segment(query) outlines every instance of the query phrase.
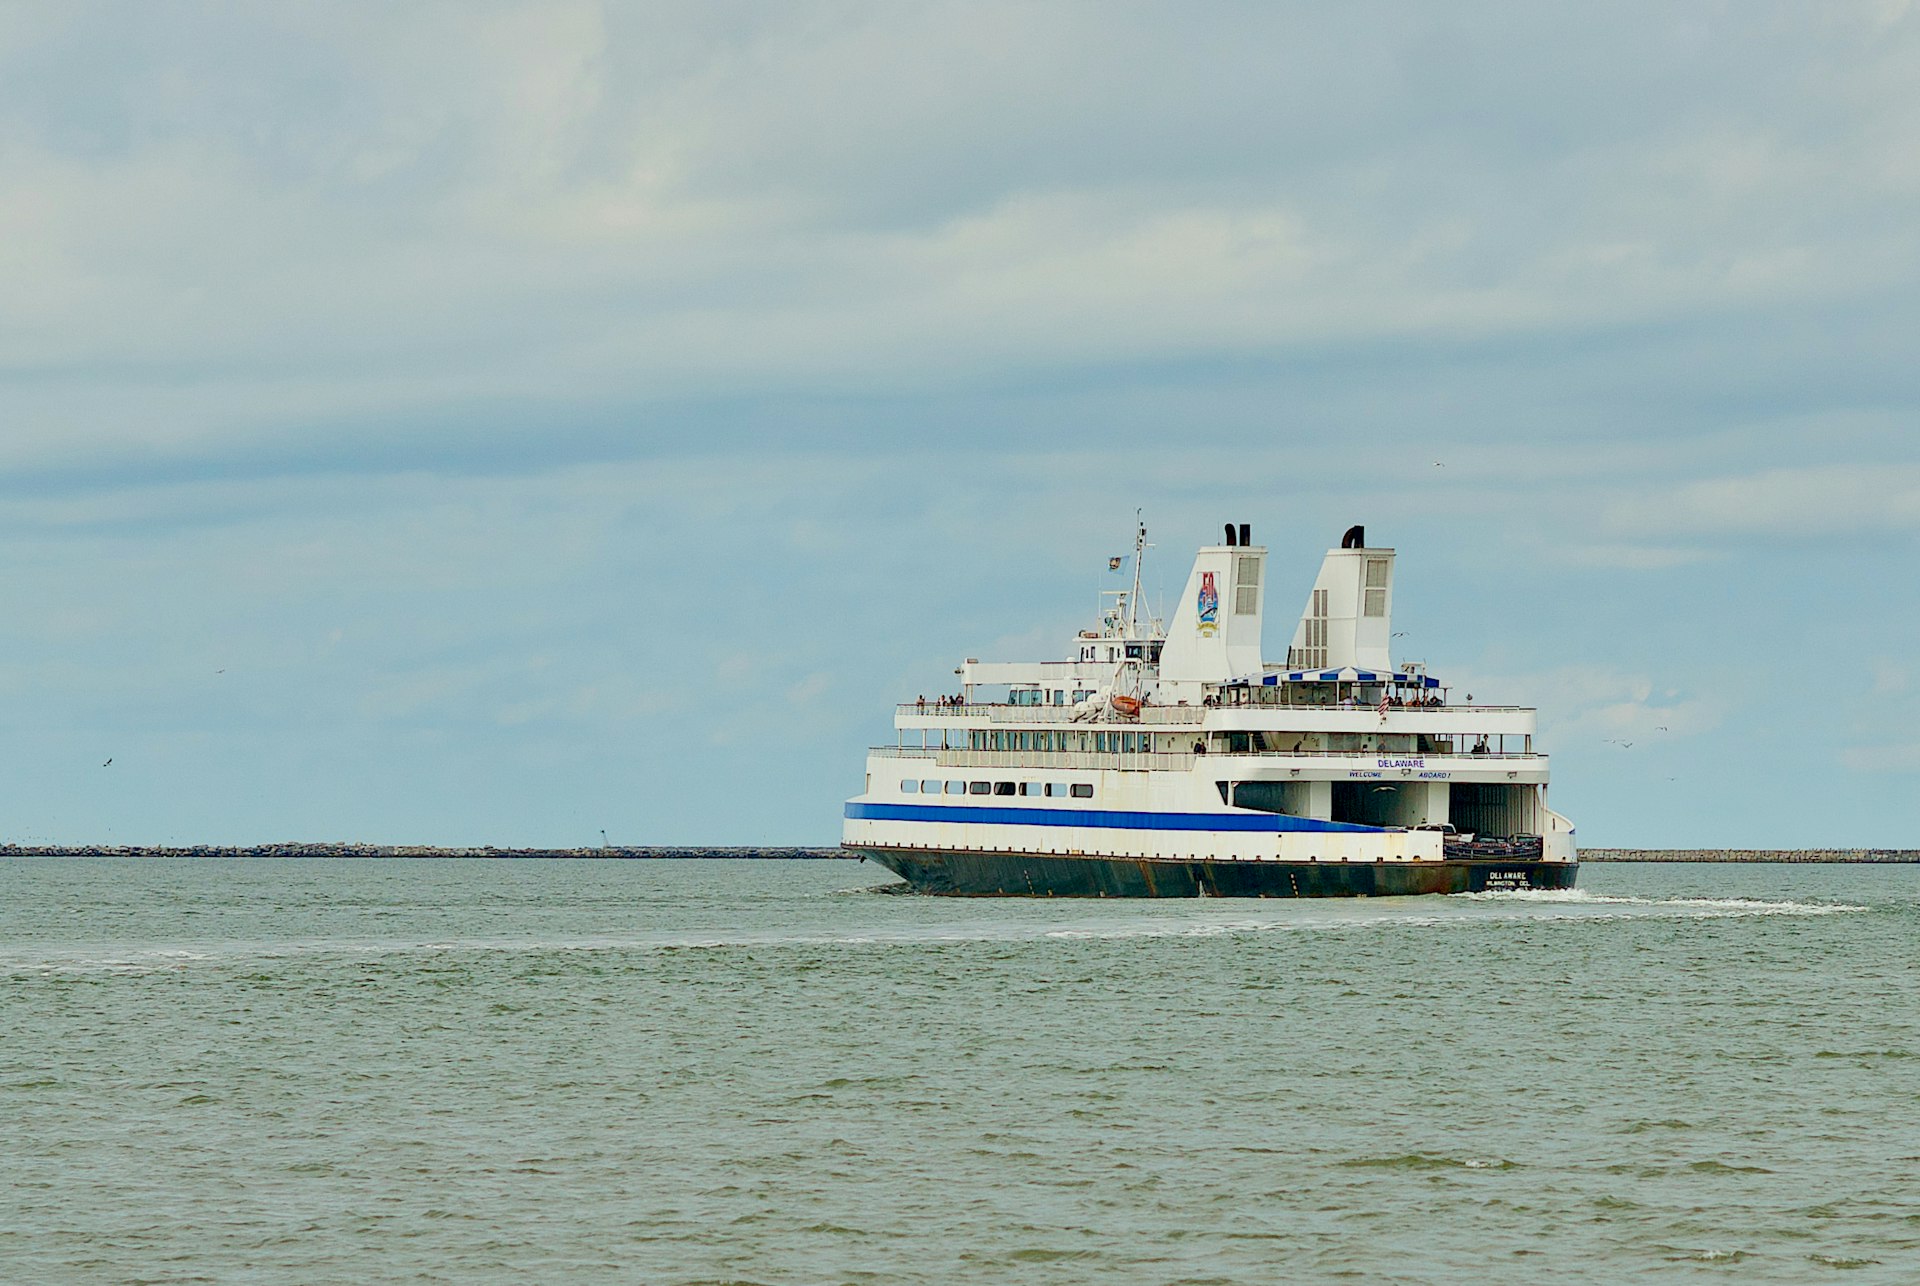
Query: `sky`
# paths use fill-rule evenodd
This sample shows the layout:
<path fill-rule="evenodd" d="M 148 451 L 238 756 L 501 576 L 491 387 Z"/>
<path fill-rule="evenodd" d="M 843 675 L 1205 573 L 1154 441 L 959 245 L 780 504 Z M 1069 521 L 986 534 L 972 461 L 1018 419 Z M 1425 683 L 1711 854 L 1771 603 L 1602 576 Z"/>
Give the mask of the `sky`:
<path fill-rule="evenodd" d="M 1481 700 L 1538 705 L 1557 807 L 1591 847 L 1920 847 L 1920 359 L 1920 10 L 1903 0 L 1694 3 L 785 3 L 75 3 L 0 3 L 0 665 L 0 841 L 80 844 L 316 840 L 515 845 L 829 843 L 897 700 L 948 690 L 958 661 L 1063 656 L 1142 511 L 1153 541 L 1146 583 L 1171 599 L 1197 547 L 1242 520 L 1272 549 L 1266 652 L 1281 660 L 1322 553 L 1353 522 L 1396 550 L 1400 653 Z"/>

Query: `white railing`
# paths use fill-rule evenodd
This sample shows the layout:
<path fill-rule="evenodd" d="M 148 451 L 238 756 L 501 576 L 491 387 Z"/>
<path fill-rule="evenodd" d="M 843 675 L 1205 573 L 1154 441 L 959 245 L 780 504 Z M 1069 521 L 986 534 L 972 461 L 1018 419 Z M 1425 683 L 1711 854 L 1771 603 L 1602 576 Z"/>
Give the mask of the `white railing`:
<path fill-rule="evenodd" d="M 973 723 L 1036 723 L 1059 724 L 1110 722 L 1150 725 L 1200 724 L 1209 712 L 1205 707 L 1145 705 L 1136 718 L 1122 718 L 1108 709 L 1090 715 L 1084 707 L 1062 706 L 1035 706 L 977 703 L 939 706 L 930 701 L 924 706 L 915 702 L 898 705 L 897 714 L 904 716 L 926 716 L 966 720 Z"/>
<path fill-rule="evenodd" d="M 1084 707 L 1015 705 L 1000 703 L 969 703 L 942 705 L 929 701 L 898 704 L 898 715 L 948 718 L 976 723 L 1072 723 L 1076 713 L 1082 714 L 1081 722 L 1114 721 L 1118 716 L 1106 708 L 1088 717 Z M 1124 721 L 1146 724 L 1197 724 L 1214 712 L 1260 712 L 1274 710 L 1378 713 L 1377 703 L 1362 703 L 1350 705 L 1270 701 L 1229 702 L 1213 706 L 1171 705 L 1145 705 L 1137 718 Z M 1436 706 L 1417 705 L 1389 706 L 1388 715 L 1485 713 L 1507 714 L 1532 712 L 1533 706 L 1447 704 Z"/>
<path fill-rule="evenodd" d="M 982 750 L 959 748 L 883 746 L 870 748 L 875 757 L 926 760 L 943 767 L 1009 767 L 1187 771 L 1198 760 L 1241 762 L 1349 760 L 1371 769 L 1384 762 L 1390 767 L 1409 767 L 1408 760 L 1419 760 L 1423 768 L 1435 770 L 1459 768 L 1486 761 L 1538 761 L 1545 765 L 1548 755 L 1531 753 L 1458 753 L 1337 750 L 1306 751 L 1182 752 L 1059 752 Z"/>

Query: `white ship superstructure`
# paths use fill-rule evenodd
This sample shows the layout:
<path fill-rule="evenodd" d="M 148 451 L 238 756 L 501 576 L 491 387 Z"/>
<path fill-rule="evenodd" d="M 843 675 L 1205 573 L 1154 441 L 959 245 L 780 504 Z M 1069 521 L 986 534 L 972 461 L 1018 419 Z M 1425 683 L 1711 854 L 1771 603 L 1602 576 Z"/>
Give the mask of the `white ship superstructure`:
<path fill-rule="evenodd" d="M 846 804 L 843 843 L 929 891 L 1097 896 L 1296 896 L 1412 893 L 1571 886 L 1577 866 L 1572 826 L 1547 806 L 1548 758 L 1535 747 L 1535 710 L 1459 701 L 1423 668 L 1391 661 L 1395 550 L 1367 546 L 1358 526 L 1324 557 L 1282 665 L 1260 658 L 1269 551 L 1251 543 L 1248 527 L 1227 525 L 1225 543 L 1200 549 L 1169 625 L 1140 615 L 1140 560 L 1146 549 L 1144 527 L 1136 535 L 1132 589 L 1112 593 L 1099 625 L 1072 638 L 1063 661 L 963 663 L 958 693 L 899 706 L 896 742 L 869 752 L 864 792 Z"/>

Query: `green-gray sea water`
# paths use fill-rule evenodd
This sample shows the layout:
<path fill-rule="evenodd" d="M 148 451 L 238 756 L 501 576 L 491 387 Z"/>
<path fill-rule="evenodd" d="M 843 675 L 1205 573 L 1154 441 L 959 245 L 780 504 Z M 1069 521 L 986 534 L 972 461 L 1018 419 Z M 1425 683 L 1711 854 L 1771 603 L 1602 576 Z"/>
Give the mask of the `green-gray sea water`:
<path fill-rule="evenodd" d="M 1329 902 L 1097 902 L 954 900 L 874 893 L 886 873 L 849 862 L 642 862 L 9 860 L 0 866 L 0 1274 L 5 1282 L 1261 1283 L 1341 1280 L 1414 1283 L 1920 1281 L 1920 867 L 1588 866 L 1574 894 Z"/>

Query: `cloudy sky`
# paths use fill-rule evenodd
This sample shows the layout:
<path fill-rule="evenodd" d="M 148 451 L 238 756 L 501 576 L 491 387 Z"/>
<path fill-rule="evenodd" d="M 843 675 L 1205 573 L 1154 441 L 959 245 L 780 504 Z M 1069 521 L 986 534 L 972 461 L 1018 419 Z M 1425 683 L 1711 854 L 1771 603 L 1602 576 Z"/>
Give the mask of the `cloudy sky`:
<path fill-rule="evenodd" d="M 1589 845 L 1920 846 L 1911 802 L 1920 792 L 1920 12 L 1903 0 L 1606 5 L 1221 3 L 189 3 L 171 3 L 0 3 L 0 686 L 5 837 L 82 843 L 344 838 L 453 843 L 829 842 L 895 699 L 944 690 L 959 659 L 1052 655 L 1087 618 L 1139 507 L 1158 546 L 1147 579 L 1177 591 L 1193 547 L 1242 519 L 1275 551 L 1267 651 L 1280 657 L 1322 551 L 1351 522 L 1398 549 L 1404 653 L 1478 698 L 1540 705 L 1556 801 Z"/>

